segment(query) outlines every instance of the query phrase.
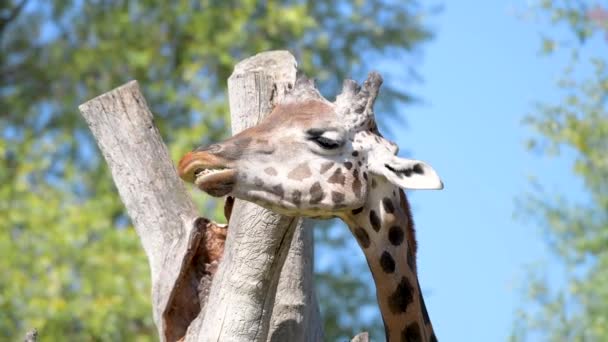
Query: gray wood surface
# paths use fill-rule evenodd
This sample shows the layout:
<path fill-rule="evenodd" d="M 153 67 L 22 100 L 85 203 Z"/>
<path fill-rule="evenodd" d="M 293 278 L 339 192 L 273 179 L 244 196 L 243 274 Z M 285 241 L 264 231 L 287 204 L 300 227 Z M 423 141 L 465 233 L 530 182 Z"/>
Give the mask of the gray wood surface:
<path fill-rule="evenodd" d="M 205 297 L 199 303 L 200 285 L 209 283 L 200 279 L 204 267 L 201 261 L 202 239 L 209 225 L 218 225 L 198 216 L 198 212 L 178 176 L 164 144 L 153 122 L 153 117 L 136 82 L 132 81 L 83 104 L 79 108 L 94 136 L 110 170 L 116 186 L 131 218 L 148 259 L 151 271 L 153 315 L 161 341 L 174 341 L 184 337 L 189 341 L 317 341 L 322 339 L 322 326 L 313 287 L 312 227 L 305 228 L 306 220 L 280 216 L 250 203 L 236 201 L 232 213 L 224 257 Z M 279 51 L 260 54 L 239 63 L 229 81 L 230 103 L 234 133 L 257 123 L 282 99 L 295 82 L 296 62 L 291 54 Z"/>
<path fill-rule="evenodd" d="M 214 279 L 204 315 L 199 316 L 201 327 L 192 332 L 188 332 L 187 341 L 322 341 L 322 326 L 313 287 L 312 228 L 300 218 L 281 216 L 252 203 L 236 200 L 233 209 L 224 258 Z M 286 51 L 275 51 L 258 54 L 237 64 L 228 82 L 229 96 L 233 135 L 256 124 L 268 114 L 276 104 L 280 102 L 294 85 L 296 77 L 296 62 L 294 57 Z"/>

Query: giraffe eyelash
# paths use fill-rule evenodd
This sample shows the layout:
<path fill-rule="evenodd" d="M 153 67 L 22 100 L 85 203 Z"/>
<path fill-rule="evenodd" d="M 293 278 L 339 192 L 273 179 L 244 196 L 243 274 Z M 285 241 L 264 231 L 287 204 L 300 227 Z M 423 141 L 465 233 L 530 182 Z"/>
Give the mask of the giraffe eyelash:
<path fill-rule="evenodd" d="M 322 136 L 318 137 L 312 138 L 310 140 L 314 141 L 316 143 L 320 146 L 325 149 L 336 149 L 342 146 L 344 142 L 329 139 Z"/>
<path fill-rule="evenodd" d="M 306 132 L 308 136 L 307 140 L 315 142 L 319 146 L 327 150 L 333 150 L 341 147 L 344 145 L 344 141 L 340 139 L 335 139 L 340 137 L 340 133 L 336 131 L 332 130 L 315 129 L 311 129 Z"/>

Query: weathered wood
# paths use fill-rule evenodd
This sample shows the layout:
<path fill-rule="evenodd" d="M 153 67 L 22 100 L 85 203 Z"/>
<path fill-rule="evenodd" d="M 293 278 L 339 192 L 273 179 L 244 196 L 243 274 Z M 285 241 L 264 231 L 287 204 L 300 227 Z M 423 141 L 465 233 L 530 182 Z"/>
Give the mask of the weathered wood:
<path fill-rule="evenodd" d="M 314 279 L 313 227 L 310 220 L 299 219 L 296 224 L 292 243 L 280 275 L 267 339 L 275 341 L 322 341 L 322 323 L 315 294 Z M 233 135 L 258 123 L 279 103 L 290 93 L 296 80 L 297 63 L 293 55 L 286 51 L 271 51 L 258 54 L 237 64 L 228 82 Z M 252 203 L 251 206 L 259 208 L 258 215 L 277 215 Z M 294 229 L 292 226 L 284 229 Z"/>
<path fill-rule="evenodd" d="M 153 117 L 136 81 L 133 81 L 82 104 L 79 108 L 97 142 L 110 170 L 117 189 L 137 232 L 148 259 L 151 273 L 153 315 L 161 340 L 173 341 L 183 337 L 189 324 L 201 310 L 198 296 L 201 277 L 205 275 L 205 263 L 206 259 L 204 238 L 214 223 L 202 218 L 197 220 L 197 211 L 177 173 L 159 133 L 153 123 Z"/>
<path fill-rule="evenodd" d="M 281 272 L 272 316 L 268 340 L 273 342 L 286 341 L 300 341 L 311 342 L 323 340 L 323 324 L 319 309 L 314 287 L 313 262 L 314 258 L 313 243 L 313 229 L 311 220 L 304 220 L 303 224 L 296 227 L 289 253 Z"/>
<path fill-rule="evenodd" d="M 251 203 L 235 200 L 230 223 L 231 229 L 226 242 L 226 252 L 214 280 L 205 312 L 197 317 L 196 329 L 189 329 L 186 341 L 317 341 L 322 339 L 321 325 L 312 282 L 312 228 L 304 229 L 303 219 L 282 216 Z M 292 88 L 296 78 L 296 62 L 292 55 L 284 51 L 262 53 L 245 60 L 237 65 L 228 82 L 233 134 L 258 123 Z"/>
<path fill-rule="evenodd" d="M 360 333 L 351 339 L 351 342 L 368 342 L 370 341 L 368 332 L 363 332 L 361 333 Z"/>
<path fill-rule="evenodd" d="M 304 229 L 304 220 L 280 216 L 250 203 L 235 201 L 229 225 L 236 227 L 226 242 L 226 253 L 217 273 L 211 282 L 217 264 L 218 248 L 223 247 L 224 226 L 199 217 L 196 209 L 177 174 L 166 147 L 153 123 L 153 117 L 136 82 L 133 81 L 83 104 L 79 108 L 94 136 L 110 170 L 117 188 L 131 218 L 149 261 L 152 283 L 153 314 L 161 341 L 173 341 L 184 338 L 190 341 L 224 340 L 263 341 L 268 340 L 317 341 L 322 339 L 321 324 L 313 287 L 312 228 Z M 273 52 L 259 55 L 238 64 L 229 82 L 234 133 L 255 124 L 291 89 L 295 81 L 296 61 L 288 52 Z"/>

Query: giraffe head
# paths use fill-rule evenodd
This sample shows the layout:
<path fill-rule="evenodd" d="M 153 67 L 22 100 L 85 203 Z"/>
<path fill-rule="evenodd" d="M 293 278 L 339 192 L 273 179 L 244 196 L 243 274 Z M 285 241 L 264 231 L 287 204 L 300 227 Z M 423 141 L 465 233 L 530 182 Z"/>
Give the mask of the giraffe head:
<path fill-rule="evenodd" d="M 378 74 L 372 73 L 361 88 L 353 81 L 346 81 L 342 92 L 333 103 L 328 101 L 317 92 L 312 82 L 300 77 L 289 96 L 270 113 L 262 122 L 220 143 L 198 148 L 184 156 L 179 163 L 178 172 L 184 180 L 195 183 L 200 189 L 214 196 L 228 195 L 256 203 L 282 214 L 300 216 L 332 217 L 362 207 L 367 200 L 372 181 L 390 182 L 400 187 L 410 189 L 440 189 L 443 185 L 433 168 L 421 161 L 397 157 L 398 148 L 395 144 L 383 138 L 378 132 L 373 114 L 372 106 L 382 80 Z"/>

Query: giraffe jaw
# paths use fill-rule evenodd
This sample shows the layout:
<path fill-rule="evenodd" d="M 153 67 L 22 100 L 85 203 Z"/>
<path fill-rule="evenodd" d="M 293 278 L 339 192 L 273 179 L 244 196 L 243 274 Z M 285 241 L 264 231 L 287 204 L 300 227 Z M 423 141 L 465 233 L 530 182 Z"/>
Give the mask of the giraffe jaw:
<path fill-rule="evenodd" d="M 225 196 L 233 190 L 236 179 L 236 170 L 223 166 L 223 160 L 211 154 L 201 151 L 199 152 L 191 152 L 185 155 L 180 161 L 178 167 L 179 176 L 186 182 L 193 183 L 200 189 L 206 192 L 212 196 L 218 197 Z"/>
<path fill-rule="evenodd" d="M 195 177 L 194 183 L 198 188 L 215 197 L 222 197 L 233 191 L 236 179 L 236 170 L 232 169 L 199 169 L 195 171 Z"/>

